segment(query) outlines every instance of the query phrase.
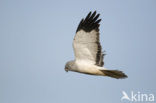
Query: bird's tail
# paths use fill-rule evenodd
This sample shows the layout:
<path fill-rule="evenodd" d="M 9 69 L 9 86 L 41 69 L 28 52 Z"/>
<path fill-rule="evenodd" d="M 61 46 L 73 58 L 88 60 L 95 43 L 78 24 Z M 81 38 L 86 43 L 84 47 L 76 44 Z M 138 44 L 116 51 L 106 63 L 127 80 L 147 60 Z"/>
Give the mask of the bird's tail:
<path fill-rule="evenodd" d="M 100 70 L 105 74 L 103 75 L 107 76 L 118 79 L 122 79 L 127 78 L 127 75 L 122 72 L 123 71 L 115 70 Z"/>

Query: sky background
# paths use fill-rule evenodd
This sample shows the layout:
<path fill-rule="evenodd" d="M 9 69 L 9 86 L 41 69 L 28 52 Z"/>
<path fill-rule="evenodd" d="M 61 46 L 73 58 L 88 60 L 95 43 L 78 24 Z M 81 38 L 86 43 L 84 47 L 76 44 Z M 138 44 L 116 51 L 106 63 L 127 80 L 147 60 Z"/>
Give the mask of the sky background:
<path fill-rule="evenodd" d="M 131 91 L 145 93 L 149 94 L 152 93 L 156 96 L 156 81 L 155 83 L 156 75 L 156 0 L 98 0 L 63 0 L 20 0 L 0 0 L 0 103 L 116 103 L 124 103 L 120 100 L 122 96 L 122 90 L 129 94 Z M 72 41 L 79 23 L 82 18 L 86 16 L 89 12 L 95 10 L 102 15 L 99 17 L 102 18 L 100 29 L 100 38 L 101 44 L 107 55 L 105 57 L 105 67 L 111 69 L 118 69 L 123 71 L 128 75 L 127 79 L 118 80 L 107 77 L 93 76 L 70 72 L 66 73 L 64 70 L 64 66 L 67 61 L 74 59 L 72 44 Z"/>

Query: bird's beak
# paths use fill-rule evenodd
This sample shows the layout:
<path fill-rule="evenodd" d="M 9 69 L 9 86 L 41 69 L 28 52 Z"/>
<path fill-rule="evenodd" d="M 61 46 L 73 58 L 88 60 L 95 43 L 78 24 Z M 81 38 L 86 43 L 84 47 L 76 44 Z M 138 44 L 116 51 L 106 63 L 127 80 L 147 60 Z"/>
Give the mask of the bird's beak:
<path fill-rule="evenodd" d="M 65 71 L 68 72 L 68 69 L 66 68 L 65 67 Z"/>

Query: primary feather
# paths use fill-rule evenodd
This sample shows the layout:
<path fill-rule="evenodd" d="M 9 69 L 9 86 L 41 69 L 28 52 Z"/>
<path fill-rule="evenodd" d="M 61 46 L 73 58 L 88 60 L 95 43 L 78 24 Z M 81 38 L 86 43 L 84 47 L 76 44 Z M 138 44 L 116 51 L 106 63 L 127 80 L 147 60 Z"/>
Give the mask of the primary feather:
<path fill-rule="evenodd" d="M 103 58 L 104 54 L 102 53 L 102 49 L 99 39 L 99 28 L 101 19 L 98 19 L 98 18 L 100 14 L 97 14 L 96 16 L 96 10 L 92 15 L 91 12 L 87 15 L 85 19 L 82 19 L 77 29 L 75 37 L 74 36 L 73 46 L 76 59 L 77 61 L 77 59 L 81 59 L 89 61 L 96 65 L 101 66 L 103 66 L 104 62 L 103 63 Z"/>

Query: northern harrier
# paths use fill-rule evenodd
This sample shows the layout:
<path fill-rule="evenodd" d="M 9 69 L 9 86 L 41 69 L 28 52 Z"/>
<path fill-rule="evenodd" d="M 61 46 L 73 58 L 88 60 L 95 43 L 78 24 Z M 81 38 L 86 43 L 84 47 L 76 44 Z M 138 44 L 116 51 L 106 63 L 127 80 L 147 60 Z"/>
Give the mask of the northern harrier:
<path fill-rule="evenodd" d="M 121 78 L 125 78 L 128 76 L 121 71 L 117 70 L 108 70 L 102 66 L 104 65 L 103 58 L 105 54 L 102 52 L 102 48 L 100 44 L 99 37 L 99 28 L 101 19 L 98 19 L 98 18 L 100 14 L 97 14 L 96 16 L 96 11 L 94 12 L 89 12 L 85 19 L 82 19 L 78 26 L 77 31 L 76 29 L 76 34 L 73 41 L 73 45 L 75 57 L 75 60 L 69 61 L 66 63 L 65 67 L 65 71 L 72 71 L 86 74 L 103 76 L 107 76 L 112 77 L 117 79 Z"/>

